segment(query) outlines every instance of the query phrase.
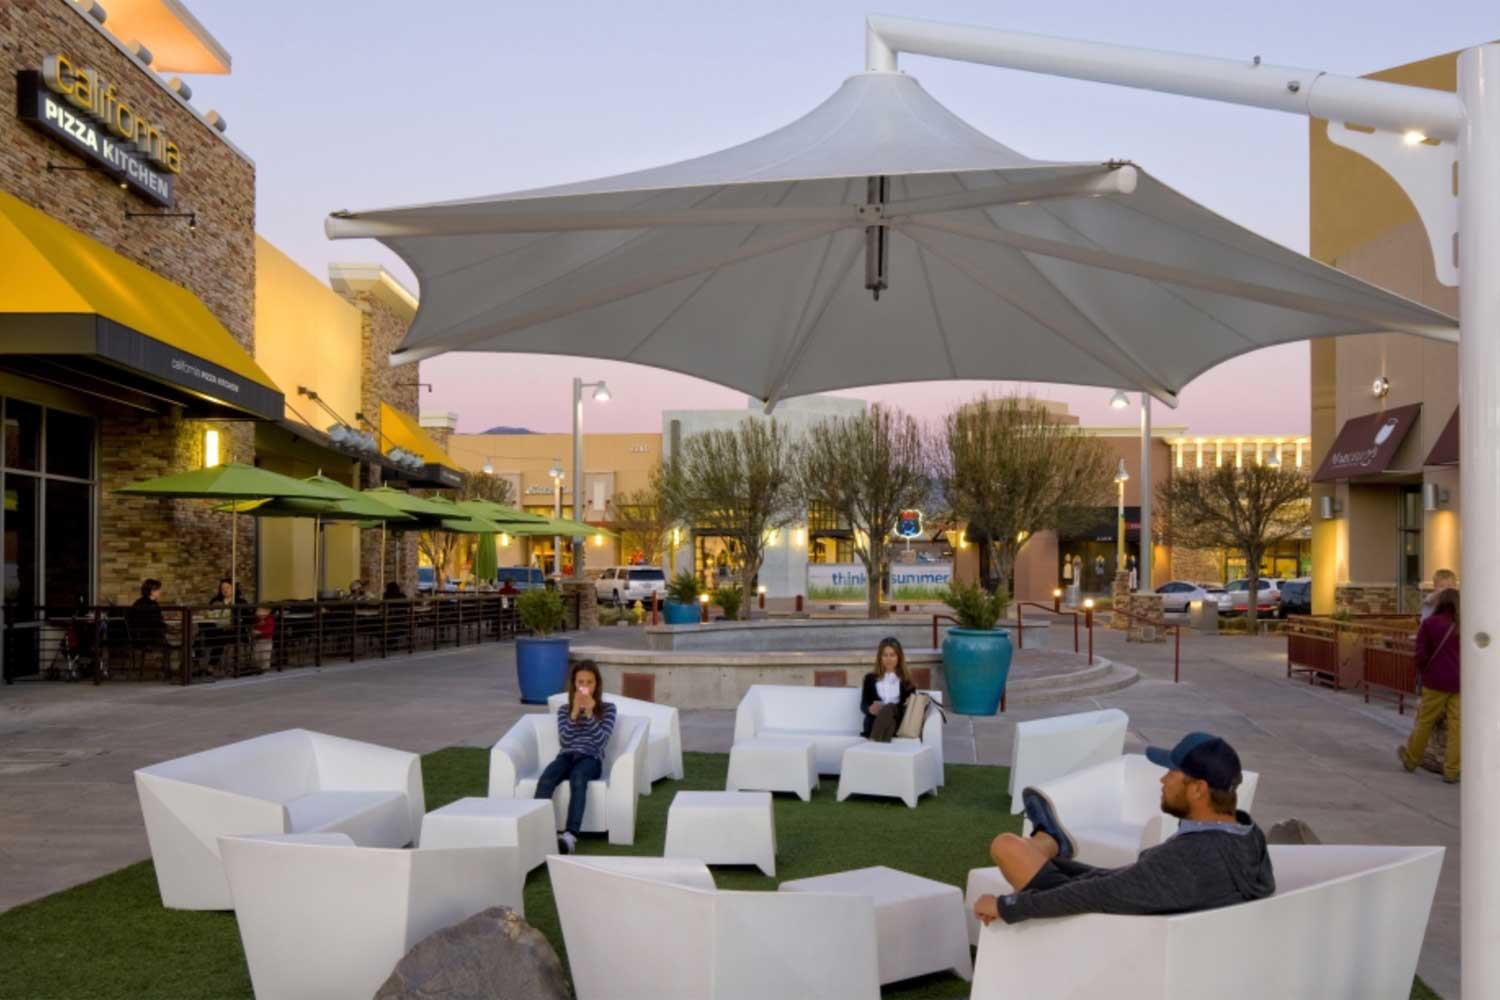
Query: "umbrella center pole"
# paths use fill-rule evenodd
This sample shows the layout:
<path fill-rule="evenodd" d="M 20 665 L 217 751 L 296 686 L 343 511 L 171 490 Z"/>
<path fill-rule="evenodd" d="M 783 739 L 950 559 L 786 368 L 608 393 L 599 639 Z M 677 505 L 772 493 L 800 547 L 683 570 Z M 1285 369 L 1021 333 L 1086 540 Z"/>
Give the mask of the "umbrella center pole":
<path fill-rule="evenodd" d="M 879 301 L 881 291 L 889 288 L 888 273 L 889 253 L 888 232 L 883 220 L 883 208 L 888 198 L 889 178 L 885 175 L 867 178 L 867 203 L 861 207 L 861 215 L 883 221 L 866 226 L 865 288 L 873 293 L 874 300 Z"/>

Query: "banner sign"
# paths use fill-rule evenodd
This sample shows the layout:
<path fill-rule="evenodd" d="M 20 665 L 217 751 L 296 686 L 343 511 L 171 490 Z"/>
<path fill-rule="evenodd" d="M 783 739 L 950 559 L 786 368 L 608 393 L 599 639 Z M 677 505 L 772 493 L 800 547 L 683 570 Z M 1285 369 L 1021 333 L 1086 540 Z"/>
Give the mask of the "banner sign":
<path fill-rule="evenodd" d="M 158 127 L 143 117 L 137 109 L 120 98 L 113 84 L 103 80 L 93 69 L 78 69 L 63 55 L 46 56 L 41 72 L 23 71 L 17 74 L 18 116 L 129 189 L 161 207 L 172 206 L 174 176 L 181 171 L 181 154 L 177 145 L 166 138 Z"/>

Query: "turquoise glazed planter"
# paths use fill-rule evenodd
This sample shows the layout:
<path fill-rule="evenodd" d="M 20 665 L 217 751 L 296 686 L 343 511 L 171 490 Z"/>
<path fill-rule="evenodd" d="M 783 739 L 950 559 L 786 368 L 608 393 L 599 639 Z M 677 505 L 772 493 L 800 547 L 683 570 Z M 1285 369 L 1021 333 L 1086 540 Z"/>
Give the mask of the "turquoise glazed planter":
<path fill-rule="evenodd" d="M 663 619 L 665 624 L 672 625 L 697 624 L 700 620 L 700 610 L 698 604 L 686 604 L 668 601 L 663 604 Z"/>
<path fill-rule="evenodd" d="M 565 690 L 569 665 L 569 640 L 565 638 L 517 637 L 516 642 L 516 664 L 522 704 L 545 704 L 551 695 Z"/>
<path fill-rule="evenodd" d="M 942 644 L 943 663 L 953 712 L 967 715 L 993 715 L 997 713 L 1014 654 L 1007 629 L 983 630 L 954 628 L 949 630 Z"/>

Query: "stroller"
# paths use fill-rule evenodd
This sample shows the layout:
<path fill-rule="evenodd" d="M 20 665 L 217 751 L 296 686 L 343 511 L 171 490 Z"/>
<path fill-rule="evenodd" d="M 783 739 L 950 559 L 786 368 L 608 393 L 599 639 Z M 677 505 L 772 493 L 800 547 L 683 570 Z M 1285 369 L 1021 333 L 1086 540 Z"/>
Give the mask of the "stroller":
<path fill-rule="evenodd" d="M 107 668 L 104 658 L 100 654 L 100 632 L 103 626 L 92 618 L 74 613 L 67 622 L 46 672 L 48 679 L 61 679 L 72 682 L 91 674 L 96 685 L 100 684 L 107 674 Z"/>

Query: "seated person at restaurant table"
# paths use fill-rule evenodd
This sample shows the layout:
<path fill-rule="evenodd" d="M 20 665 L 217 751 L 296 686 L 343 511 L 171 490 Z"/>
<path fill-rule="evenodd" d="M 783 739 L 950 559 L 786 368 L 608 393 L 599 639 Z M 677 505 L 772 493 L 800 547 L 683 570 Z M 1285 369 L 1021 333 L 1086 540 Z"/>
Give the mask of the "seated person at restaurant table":
<path fill-rule="evenodd" d="M 360 579 L 355 579 L 351 581 L 348 594 L 348 599 L 352 601 L 360 601 L 365 600 L 370 596 L 367 591 L 364 581 Z"/>
<path fill-rule="evenodd" d="M 224 648 L 233 641 L 235 634 L 235 624 L 231 607 L 245 602 L 231 598 L 234 591 L 232 581 L 227 577 L 221 579 L 215 593 L 209 600 L 209 610 L 202 614 L 198 632 L 200 644 L 209 651 L 210 666 L 217 667 L 221 661 Z"/>
<path fill-rule="evenodd" d="M 140 586 L 140 595 L 124 616 L 131 645 L 142 648 L 166 645 L 166 622 L 159 603 L 162 587 L 161 581 L 153 578 L 146 578 Z"/>
<path fill-rule="evenodd" d="M 1163 844 L 1143 850 L 1135 863 L 1110 870 L 1072 861 L 1076 846 L 1049 798 L 1036 788 L 1023 789 L 1023 804 L 1036 832 L 1029 838 L 1003 833 L 991 843 L 991 856 L 1014 891 L 1004 896 L 983 895 L 974 904 L 974 914 L 987 926 L 997 918 L 1009 924 L 1032 918 L 1097 913 L 1137 915 L 1183 913 L 1211 909 L 1271 896 L 1276 886 L 1264 836 L 1248 814 L 1236 809 L 1236 790 L 1242 779 L 1239 757 L 1225 740 L 1196 731 L 1183 738 L 1173 749 L 1147 748 L 1146 757 L 1169 770 L 1162 778 L 1161 810 L 1181 820 L 1178 832 Z"/>

